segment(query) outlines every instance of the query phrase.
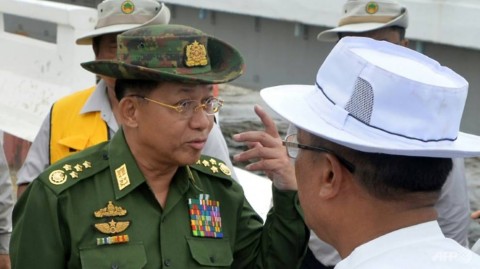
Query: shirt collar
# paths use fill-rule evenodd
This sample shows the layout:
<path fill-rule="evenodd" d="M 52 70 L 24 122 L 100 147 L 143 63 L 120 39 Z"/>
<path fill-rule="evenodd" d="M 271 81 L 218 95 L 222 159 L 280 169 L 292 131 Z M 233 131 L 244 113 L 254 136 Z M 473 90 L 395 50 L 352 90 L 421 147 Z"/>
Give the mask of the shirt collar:
<path fill-rule="evenodd" d="M 103 111 L 107 109 L 111 110 L 110 104 L 108 99 L 105 82 L 101 79 L 98 84 L 96 86 L 94 91 L 84 104 L 80 113 L 83 114 L 91 112 Z"/>
<path fill-rule="evenodd" d="M 349 268 L 355 268 L 361 264 L 371 259 L 375 256 L 380 256 L 384 253 L 402 246 L 414 244 L 418 242 L 427 241 L 435 239 L 443 239 L 445 238 L 439 226 L 437 221 L 431 221 L 400 229 L 381 236 L 355 248 L 351 254 L 337 264 L 336 269 Z"/>
<path fill-rule="evenodd" d="M 87 100 L 81 110 L 79 114 L 84 114 L 93 112 L 97 112 L 101 113 L 101 117 L 114 132 L 118 130 L 118 124 L 114 116 L 108 97 L 106 84 L 104 80 L 100 80 L 97 84 L 94 91 Z"/>

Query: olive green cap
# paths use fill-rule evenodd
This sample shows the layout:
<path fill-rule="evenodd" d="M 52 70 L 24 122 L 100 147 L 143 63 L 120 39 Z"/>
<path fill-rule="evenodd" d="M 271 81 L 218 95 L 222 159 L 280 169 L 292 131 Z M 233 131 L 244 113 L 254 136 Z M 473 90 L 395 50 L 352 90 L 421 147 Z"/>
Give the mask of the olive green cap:
<path fill-rule="evenodd" d="M 117 36 L 117 60 L 99 60 L 82 63 L 82 67 L 96 74 L 121 79 L 138 79 L 162 81 L 173 81 L 182 83 L 203 84 L 217 84 L 232 81 L 244 73 L 244 62 L 242 57 L 236 49 L 223 41 L 208 35 L 197 29 L 181 25 L 148 25 L 129 30 Z"/>

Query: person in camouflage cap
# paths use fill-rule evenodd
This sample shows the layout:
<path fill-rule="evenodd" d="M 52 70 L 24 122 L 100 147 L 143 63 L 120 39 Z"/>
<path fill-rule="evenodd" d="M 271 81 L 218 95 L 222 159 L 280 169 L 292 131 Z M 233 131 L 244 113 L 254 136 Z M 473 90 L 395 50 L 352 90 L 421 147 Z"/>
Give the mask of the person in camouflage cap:
<path fill-rule="evenodd" d="M 265 222 L 256 214 L 244 196 L 242 188 L 231 176 L 231 171 L 223 160 L 201 154 L 213 123 L 213 114 L 219 110 L 223 103 L 212 95 L 212 84 L 232 81 L 243 73 L 244 65 L 241 55 L 235 48 L 194 28 L 177 25 L 156 25 L 130 30 L 118 36 L 117 56 L 115 60 L 100 60 L 84 63 L 83 67 L 93 72 L 116 78 L 115 92 L 119 102 L 119 120 L 122 126 L 109 142 L 105 142 L 70 156 L 52 165 L 33 182 L 18 202 L 14 212 L 15 223 L 11 248 L 14 268 L 67 268 L 297 268 L 306 248 L 308 233 L 299 209 L 295 182 L 273 180 L 273 197 L 274 205 Z M 28 242 L 36 241 L 34 252 Z"/>
<path fill-rule="evenodd" d="M 44 170 L 51 164 L 71 154 L 110 139 L 118 129 L 119 123 L 116 116 L 118 103 L 114 90 L 115 78 L 99 75 L 96 85 L 87 89 L 76 91 L 56 101 L 51 110 L 46 117 L 30 149 L 27 157 L 17 175 L 17 197 L 20 197 L 29 184 Z M 79 45 L 90 45 L 95 53 L 95 59 L 100 60 L 115 59 L 117 46 L 116 41 L 117 35 L 140 26 L 151 25 L 168 24 L 170 19 L 170 10 L 165 4 L 155 0 L 105 0 L 97 5 L 98 14 L 95 29 L 82 34 L 75 42 Z M 230 158 L 228 147 L 219 125 L 215 123 L 210 132 L 205 146 L 202 153 L 224 160 L 226 164 L 232 170 L 232 178 L 236 178 Z"/>

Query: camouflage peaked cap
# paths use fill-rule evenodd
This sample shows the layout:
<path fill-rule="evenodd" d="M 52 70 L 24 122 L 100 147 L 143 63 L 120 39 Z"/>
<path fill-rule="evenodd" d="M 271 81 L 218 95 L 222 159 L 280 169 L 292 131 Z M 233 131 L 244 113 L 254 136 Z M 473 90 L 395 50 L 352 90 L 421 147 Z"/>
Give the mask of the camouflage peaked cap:
<path fill-rule="evenodd" d="M 220 40 L 207 35 L 199 30 L 184 25 L 150 25 L 136 28 L 125 32 L 117 36 L 117 60 L 100 60 L 82 63 L 82 67 L 94 73 L 120 79 L 138 79 L 164 81 L 174 81 L 182 83 L 205 84 L 218 84 L 234 80 L 242 74 L 244 70 L 243 58 L 235 48 Z"/>

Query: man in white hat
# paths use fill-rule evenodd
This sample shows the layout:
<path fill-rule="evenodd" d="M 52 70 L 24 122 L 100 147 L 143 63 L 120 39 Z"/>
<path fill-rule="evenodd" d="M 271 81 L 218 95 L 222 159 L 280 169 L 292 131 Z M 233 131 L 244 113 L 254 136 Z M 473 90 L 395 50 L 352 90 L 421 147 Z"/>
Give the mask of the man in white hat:
<path fill-rule="evenodd" d="M 100 75 L 97 85 L 88 89 L 76 92 L 59 100 L 53 105 L 50 113 L 44 121 L 30 149 L 25 161 L 17 175 L 17 183 L 18 187 L 17 196 L 19 197 L 30 183 L 49 165 L 73 153 L 107 140 L 118 130 L 118 123 L 115 116 L 115 112 L 118 104 L 114 91 L 115 79 Z M 98 5 L 98 21 L 94 30 L 78 38 L 76 43 L 80 45 L 92 45 L 97 60 L 103 59 L 107 60 L 116 58 L 116 38 L 118 34 L 142 25 L 161 24 L 168 24 L 170 17 L 170 12 L 167 6 L 156 0 L 105 0 Z M 227 165 L 233 168 L 229 158 L 228 149 L 224 138 L 217 124 L 215 124 L 209 136 L 204 152 L 205 154 L 216 157 L 225 161 Z"/>
<path fill-rule="evenodd" d="M 437 221 L 437 213 L 434 206 L 440 196 L 442 188 L 452 167 L 452 158 L 480 156 L 480 137 L 460 132 L 459 128 L 468 90 L 468 82 L 456 73 L 433 60 L 412 50 L 386 42 L 360 37 L 347 37 L 341 39 L 326 59 L 318 71 L 315 85 L 284 85 L 261 90 L 261 96 L 272 109 L 294 125 L 297 129 L 283 141 L 289 156 L 294 159 L 299 196 L 307 224 L 320 238 L 334 247 L 343 259 L 336 265 L 335 269 L 400 268 L 472 269 L 480 267 L 480 257 L 451 239 L 444 236 Z"/>
<path fill-rule="evenodd" d="M 369 37 L 378 40 L 383 40 L 406 47 L 408 46 L 408 41 L 405 37 L 405 32 L 408 25 L 408 11 L 406 7 L 395 1 L 389 0 L 374 1 L 360 0 L 348 0 L 344 6 L 344 14 L 339 21 L 338 27 L 321 32 L 317 38 L 321 41 L 336 41 L 346 36 L 360 36 Z M 464 167 L 464 162 L 462 158 L 455 158 L 453 168 L 447 179 L 442 189 L 440 197 L 434 206 L 438 213 L 438 221 L 443 232 L 446 236 L 455 240 L 464 246 L 468 246 L 468 241 L 469 215 L 470 209 Z M 326 256 L 320 252 L 325 252 L 325 248 L 317 244 L 313 238 L 310 247 L 317 259 L 335 265 L 334 259 L 322 258 Z"/>
<path fill-rule="evenodd" d="M 371 1 L 367 0 L 348 0 L 344 5 L 344 15 L 339 19 L 338 27 L 321 32 L 318 36 L 319 41 L 335 42 L 346 36 L 364 36 L 379 40 L 384 40 L 399 45 L 407 47 L 410 42 L 405 37 L 405 33 L 408 26 L 408 11 L 406 7 L 392 0 Z M 442 190 L 441 195 L 435 206 L 439 214 L 439 222 L 443 232 L 448 237 L 454 239 L 463 245 L 467 247 L 469 205 L 463 159 L 458 158 L 454 160 L 454 166 Z M 259 160 L 248 167 L 252 170 L 261 170 L 276 177 L 288 177 L 293 176 L 293 170 L 280 144 L 280 138 L 273 122 L 261 108 L 257 107 L 256 111 L 266 126 L 265 132 L 253 132 L 243 133 L 234 137 L 238 142 L 246 141 L 255 142 L 257 146 L 246 154 L 242 153 L 235 157 L 236 161 Z M 330 246 L 322 242 L 312 233 L 308 251 L 302 269 L 317 268 L 333 268 L 340 258 L 337 252 Z"/>

